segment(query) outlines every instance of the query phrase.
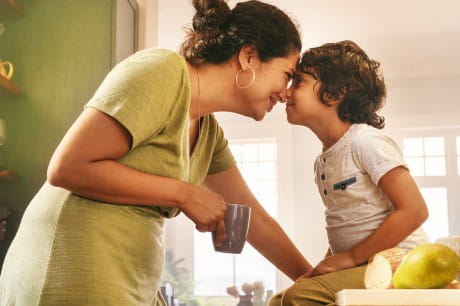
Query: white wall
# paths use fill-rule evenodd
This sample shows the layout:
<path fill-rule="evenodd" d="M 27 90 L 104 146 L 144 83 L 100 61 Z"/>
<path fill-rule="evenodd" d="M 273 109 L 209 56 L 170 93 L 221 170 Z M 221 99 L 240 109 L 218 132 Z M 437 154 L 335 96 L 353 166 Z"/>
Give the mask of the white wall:
<path fill-rule="evenodd" d="M 458 66 L 458 72 L 457 76 L 447 77 L 418 78 L 402 79 L 393 79 L 387 81 L 388 94 L 387 101 L 384 111 L 392 125 L 397 127 L 410 126 L 420 126 L 447 125 L 458 124 L 460 119 L 460 104 L 459 100 L 460 78 L 460 64 L 456 63 L 451 63 Z"/>
<path fill-rule="evenodd" d="M 158 0 L 137 0 L 139 8 L 139 49 L 141 50 L 146 48 L 153 47 L 157 46 L 158 42 L 158 17 Z"/>
<path fill-rule="evenodd" d="M 369 1 L 362 7 L 362 1 L 346 0 L 353 5 L 353 10 L 334 9 L 334 18 L 327 17 L 336 2 L 327 1 L 317 4 L 322 11 L 318 14 L 312 1 L 294 1 L 290 2 L 274 1 L 291 12 L 298 12 L 298 18 L 306 14 L 311 17 L 298 20 L 302 23 L 304 40 L 316 44 L 323 43 L 327 40 L 350 39 L 357 38 L 364 48 L 369 47 L 371 57 L 376 54 L 382 57 L 383 70 L 387 72 L 388 99 L 383 112 L 387 119 L 387 132 L 397 137 L 401 127 L 415 126 L 460 125 L 460 105 L 458 89 L 460 85 L 460 69 L 458 61 L 441 62 L 443 53 L 458 56 L 459 35 L 452 35 L 450 39 L 443 36 L 445 29 L 436 28 L 436 21 L 430 13 L 430 1 L 412 2 L 390 1 L 384 12 L 381 7 L 373 9 Z M 285 120 L 283 105 L 278 107 L 261 122 L 257 122 L 231 114 L 218 114 L 217 116 L 227 136 L 234 137 L 241 135 L 241 131 L 264 134 L 271 132 L 279 138 L 281 162 L 280 169 L 280 189 L 284 193 L 280 195 L 279 222 L 302 252 L 315 265 L 327 251 L 327 241 L 324 228 L 323 205 L 314 184 L 313 169 L 314 158 L 321 151 L 321 145 L 312 133 L 305 128 L 289 125 Z M 145 2 L 154 1 L 157 5 L 151 5 L 160 15 L 150 14 L 145 22 L 156 26 L 158 46 L 177 50 L 184 36 L 183 26 L 191 21 L 193 11 L 189 1 L 181 0 L 141 0 Z M 168 246 L 174 248 L 178 257 L 186 257 L 185 263 L 191 271 L 193 264 L 191 256 L 193 224 L 182 216 L 168 222 L 166 239 Z M 406 25 L 414 32 L 426 27 L 435 38 L 429 39 L 419 33 L 410 36 L 411 46 L 410 52 L 401 46 L 408 38 L 403 37 Z M 388 27 L 383 23 L 398 20 L 392 27 L 398 32 L 395 40 L 387 31 Z M 459 7 L 458 1 L 441 1 L 447 12 L 454 6 Z M 376 32 L 360 33 L 364 24 L 377 27 Z M 291 282 L 285 277 L 279 276 L 279 289 L 288 286 Z M 423 12 L 431 18 L 418 18 L 415 9 L 423 6 Z M 434 53 L 422 53 L 431 42 L 436 45 Z M 372 11 L 382 12 L 377 23 L 372 16 Z M 457 29 L 453 26 L 445 24 L 449 18 L 444 18 L 444 28 Z M 408 15 L 400 6 L 404 4 L 412 12 Z M 356 9 L 369 9 L 371 14 L 364 12 L 356 13 Z M 335 22 L 337 25 L 321 25 L 321 22 Z M 355 19 L 363 16 L 362 24 Z M 156 17 L 156 23 L 147 19 Z M 409 15 L 411 21 L 404 25 Z M 441 67 L 443 71 L 436 71 L 436 67 Z M 296 6 L 287 9 L 291 3 Z M 346 27 L 351 20 L 351 28 Z M 347 17 L 341 20 L 341 14 Z M 379 35 L 380 31 L 384 31 L 384 35 Z"/>

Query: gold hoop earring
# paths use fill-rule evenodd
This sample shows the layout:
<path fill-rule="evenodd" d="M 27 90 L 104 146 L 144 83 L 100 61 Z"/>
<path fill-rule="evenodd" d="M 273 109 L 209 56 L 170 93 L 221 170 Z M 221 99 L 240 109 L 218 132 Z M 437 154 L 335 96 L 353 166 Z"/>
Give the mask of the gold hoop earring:
<path fill-rule="evenodd" d="M 242 89 L 246 89 L 250 87 L 253 83 L 255 81 L 256 75 L 255 71 L 254 70 L 251 66 L 247 66 L 251 72 L 252 76 L 250 81 L 247 85 L 243 86 L 242 87 L 239 83 L 239 76 L 242 71 L 243 73 L 243 70 L 241 68 L 236 74 L 235 79 L 235 83 L 238 88 Z"/>

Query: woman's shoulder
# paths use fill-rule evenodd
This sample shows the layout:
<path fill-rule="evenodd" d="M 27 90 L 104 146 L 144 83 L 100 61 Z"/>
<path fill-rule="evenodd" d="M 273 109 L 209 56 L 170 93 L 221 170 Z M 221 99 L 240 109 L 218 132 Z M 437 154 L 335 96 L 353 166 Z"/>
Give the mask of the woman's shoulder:
<path fill-rule="evenodd" d="M 158 88 L 174 91 L 179 87 L 185 85 L 184 78 L 187 73 L 187 68 L 186 63 L 182 56 L 173 51 L 166 49 L 154 48 L 150 48 L 139 51 L 123 60 L 115 66 L 113 70 L 109 73 L 108 78 L 118 80 L 128 87 L 137 91 L 141 90 L 151 92 L 156 92 Z"/>
<path fill-rule="evenodd" d="M 121 62 L 119 65 L 123 66 L 127 66 L 139 68 L 148 70 L 155 68 L 160 68 L 165 71 L 172 70 L 182 70 L 185 66 L 185 61 L 183 57 L 177 53 L 173 51 L 168 49 L 158 48 L 149 48 L 138 51 Z"/>
<path fill-rule="evenodd" d="M 163 48 L 145 48 L 147 49 L 140 50 L 129 57 L 131 57 L 135 59 L 151 59 L 179 61 L 182 60 L 182 56 L 180 55 L 176 52 L 172 50 Z"/>

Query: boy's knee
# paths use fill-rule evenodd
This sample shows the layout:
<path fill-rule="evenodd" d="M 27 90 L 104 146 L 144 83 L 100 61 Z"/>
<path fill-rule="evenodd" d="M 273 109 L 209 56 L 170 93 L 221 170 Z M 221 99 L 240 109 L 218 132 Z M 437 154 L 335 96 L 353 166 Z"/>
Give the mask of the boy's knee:
<path fill-rule="evenodd" d="M 282 297 L 282 301 L 281 306 L 294 305 L 301 305 L 302 301 L 306 302 L 305 298 L 310 295 L 309 294 L 309 286 L 310 280 L 303 280 L 302 282 L 302 286 L 297 282 L 292 286 L 285 291 Z"/>
<path fill-rule="evenodd" d="M 296 283 L 292 286 L 286 290 L 282 296 L 281 303 L 274 305 L 289 306 L 298 306 L 296 305 L 312 306 L 327 305 L 334 302 L 334 295 L 329 292 L 326 288 L 316 281 L 310 278 L 306 278 L 296 282 Z"/>
<path fill-rule="evenodd" d="M 282 296 L 284 292 L 285 291 L 278 293 L 271 298 L 268 303 L 268 306 L 281 306 L 281 302 Z"/>

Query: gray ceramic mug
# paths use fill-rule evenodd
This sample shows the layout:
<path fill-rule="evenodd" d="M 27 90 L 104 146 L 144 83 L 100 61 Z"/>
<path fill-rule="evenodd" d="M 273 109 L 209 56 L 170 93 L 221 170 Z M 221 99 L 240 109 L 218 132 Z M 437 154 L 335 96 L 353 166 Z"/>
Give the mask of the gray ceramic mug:
<path fill-rule="evenodd" d="M 220 252 L 237 254 L 242 252 L 246 240 L 249 227 L 250 219 L 251 207 L 244 205 L 231 203 L 227 203 L 227 209 L 226 214 L 224 219 L 225 223 L 226 233 L 226 238 L 222 244 L 218 246 L 216 243 L 216 232 L 214 231 L 212 235 L 214 250 Z"/>

